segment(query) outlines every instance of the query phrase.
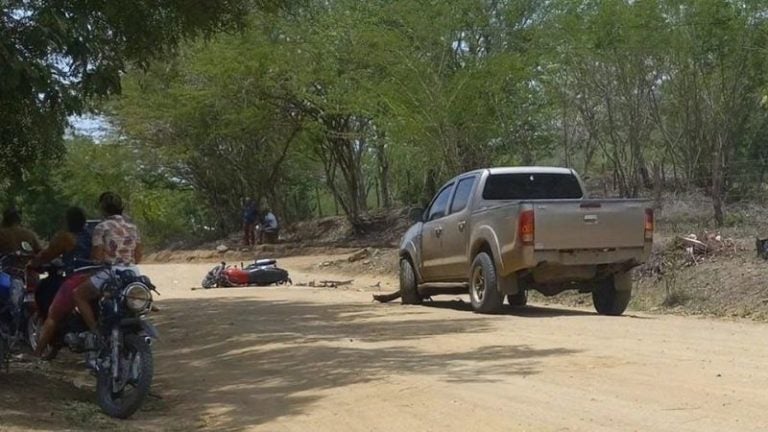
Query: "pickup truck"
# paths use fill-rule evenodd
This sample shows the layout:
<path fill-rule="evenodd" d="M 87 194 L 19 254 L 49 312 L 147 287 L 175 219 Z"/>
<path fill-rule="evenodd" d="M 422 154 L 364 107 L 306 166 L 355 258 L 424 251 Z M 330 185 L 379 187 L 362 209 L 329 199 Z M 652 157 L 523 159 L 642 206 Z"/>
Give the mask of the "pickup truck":
<path fill-rule="evenodd" d="M 648 260 L 653 242 L 654 214 L 647 201 L 631 199 L 588 199 L 581 180 L 573 169 L 550 167 L 513 167 L 476 170 L 459 175 L 442 186 L 426 210 L 418 213 L 415 224 L 406 232 L 400 246 L 400 295 L 404 304 L 419 304 L 423 298 L 421 289 L 430 284 L 452 283 L 467 286 L 474 311 L 481 313 L 501 312 L 505 296 L 513 307 L 527 304 L 527 290 L 536 290 L 547 296 L 553 296 L 567 290 L 591 293 L 595 309 L 602 315 L 622 315 L 630 301 L 632 288 L 631 269 Z"/>

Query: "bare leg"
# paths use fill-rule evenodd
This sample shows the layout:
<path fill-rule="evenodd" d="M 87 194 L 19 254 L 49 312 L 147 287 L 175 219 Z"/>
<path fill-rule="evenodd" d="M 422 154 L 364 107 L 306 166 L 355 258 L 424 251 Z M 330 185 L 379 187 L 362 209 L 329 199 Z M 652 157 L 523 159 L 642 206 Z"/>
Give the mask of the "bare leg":
<path fill-rule="evenodd" d="M 37 345 L 34 354 L 39 357 L 42 357 L 43 353 L 54 337 L 57 325 L 57 322 L 49 317 L 45 321 L 43 325 Z"/>
<path fill-rule="evenodd" d="M 95 332 L 99 329 L 91 303 L 98 297 L 97 290 L 89 280 L 76 288 L 74 292 L 74 301 L 85 323 L 91 331 Z"/>

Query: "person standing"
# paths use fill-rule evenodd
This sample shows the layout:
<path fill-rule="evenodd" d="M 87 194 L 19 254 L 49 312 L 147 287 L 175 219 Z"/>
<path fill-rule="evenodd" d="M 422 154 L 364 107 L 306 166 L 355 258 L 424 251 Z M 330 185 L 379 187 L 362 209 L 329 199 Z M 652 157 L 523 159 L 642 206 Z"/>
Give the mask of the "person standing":
<path fill-rule="evenodd" d="M 242 214 L 244 234 L 243 242 L 245 246 L 255 246 L 255 228 L 258 221 L 258 211 L 254 200 L 248 199 L 246 203 Z"/>

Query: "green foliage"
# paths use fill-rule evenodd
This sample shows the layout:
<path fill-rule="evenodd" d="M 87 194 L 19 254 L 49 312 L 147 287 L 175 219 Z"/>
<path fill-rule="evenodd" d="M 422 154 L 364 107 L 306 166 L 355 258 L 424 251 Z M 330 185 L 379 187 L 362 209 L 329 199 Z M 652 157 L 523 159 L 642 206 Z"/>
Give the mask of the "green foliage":
<path fill-rule="evenodd" d="M 43 1 L 5 0 L 0 5 L 0 119 L 0 177 L 20 179 L 25 169 L 41 159 L 61 154 L 62 136 L 69 115 L 82 113 L 98 98 L 119 93 L 121 88 L 121 75 L 129 64 L 144 66 L 151 60 L 172 51 L 183 39 L 211 33 L 238 22 L 248 9 L 251 2 L 235 0 L 210 0 L 204 4 L 179 0 L 93 1 Z"/>
<path fill-rule="evenodd" d="M 24 214 L 24 223 L 30 226 L 43 238 L 48 238 L 59 229 L 64 228 L 64 211 L 70 206 L 78 206 L 84 209 L 90 218 L 100 218 L 97 203 L 98 196 L 105 191 L 112 191 L 121 195 L 126 205 L 126 214 L 139 225 L 146 245 L 154 247 L 178 240 L 205 240 L 212 235 L 212 218 L 200 203 L 199 195 L 193 189 L 172 182 L 155 180 L 158 175 L 145 166 L 136 148 L 127 143 L 113 140 L 97 143 L 81 136 L 66 141 L 66 156 L 56 163 L 42 164 L 35 166 L 25 180 L 25 187 L 9 195 Z"/>
<path fill-rule="evenodd" d="M 148 65 L 146 61 L 189 35 L 215 30 L 243 5 L 238 2 L 217 2 L 209 17 L 183 2 L 162 2 L 151 9 L 141 1 L 120 14 L 148 21 L 145 26 L 128 25 L 129 31 L 148 30 L 120 47 L 99 47 L 107 65 L 98 79 L 61 82 L 64 87 L 83 82 L 68 110 L 51 109 L 53 113 L 79 112 L 93 96 L 110 95 L 120 88 L 123 94 L 101 105 L 123 139 L 100 144 L 73 141 L 64 160 L 46 181 L 46 167 L 27 172 L 5 186 L 8 191 L 22 191 L 21 182 L 37 192 L 24 195 L 23 203 L 42 210 L 70 202 L 88 204 L 105 187 L 129 196 L 132 212 L 156 241 L 237 228 L 244 198 L 251 197 L 273 208 L 284 223 L 342 210 L 355 225 L 364 228 L 369 207 L 425 203 L 443 181 L 463 171 L 491 165 L 548 164 L 571 166 L 627 197 L 648 194 L 655 186 L 678 189 L 702 188 L 713 196 L 715 220 L 724 223 L 723 204 L 764 190 L 768 151 L 764 138 L 768 129 L 768 6 L 762 1 L 696 0 L 540 0 L 379 1 L 334 0 L 297 2 L 289 9 L 252 10 L 242 16 L 242 30 L 181 43 L 176 54 Z M 50 153 L 61 130 L 30 112 L 0 127 L 40 124 L 23 139 L 41 144 L 20 149 L 24 159 Z M 25 99 L 45 115 L 44 97 Z M 0 74 L 0 90 L 19 74 Z M 35 198 L 58 190 L 62 198 L 47 201 Z M 152 33 L 166 17 L 172 25 Z M 126 59 L 138 61 L 138 67 L 127 66 Z"/>

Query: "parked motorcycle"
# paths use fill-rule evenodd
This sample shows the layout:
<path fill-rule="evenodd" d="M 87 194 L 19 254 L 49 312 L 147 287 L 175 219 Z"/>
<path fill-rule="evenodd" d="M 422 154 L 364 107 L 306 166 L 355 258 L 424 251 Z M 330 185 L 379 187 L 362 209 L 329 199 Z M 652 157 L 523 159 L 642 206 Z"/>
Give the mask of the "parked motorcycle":
<path fill-rule="evenodd" d="M 158 332 L 147 319 L 147 314 L 151 311 L 153 299 L 152 292 L 159 294 L 148 277 L 136 275 L 133 271 L 114 269 L 107 265 L 94 265 L 69 272 L 68 276 L 78 273 L 108 270 L 111 275 L 110 280 L 105 284 L 101 298 L 93 306 L 98 319 L 99 337 L 93 338 L 79 312 L 75 311 L 60 327 L 46 355 L 47 359 L 53 359 L 61 349 L 65 347 L 76 353 L 84 353 L 87 366 L 97 377 L 96 392 L 99 406 L 108 415 L 120 419 L 128 418 L 140 408 L 150 391 L 154 372 L 151 345 L 153 340 L 158 338 Z M 61 266 L 49 265 L 44 270 L 51 274 L 55 272 L 67 272 Z M 43 318 L 36 318 L 35 328 L 39 328 Z"/>
<path fill-rule="evenodd" d="M 33 302 L 32 294 L 28 294 L 25 271 L 18 269 L 20 263 L 32 257 L 32 248 L 28 243 L 24 242 L 20 251 L 0 257 L 0 364 L 7 369 L 11 354 L 15 350 L 23 343 L 27 343 L 27 320 L 29 316 L 29 303 Z"/>
<path fill-rule="evenodd" d="M 277 261 L 273 259 L 264 259 L 255 261 L 246 267 L 229 266 L 224 262 L 221 263 L 208 272 L 202 282 L 202 287 L 206 289 L 217 287 L 237 287 L 278 285 L 291 284 L 292 282 L 287 271 L 277 267 Z"/>

